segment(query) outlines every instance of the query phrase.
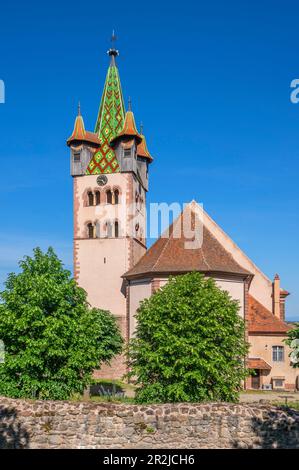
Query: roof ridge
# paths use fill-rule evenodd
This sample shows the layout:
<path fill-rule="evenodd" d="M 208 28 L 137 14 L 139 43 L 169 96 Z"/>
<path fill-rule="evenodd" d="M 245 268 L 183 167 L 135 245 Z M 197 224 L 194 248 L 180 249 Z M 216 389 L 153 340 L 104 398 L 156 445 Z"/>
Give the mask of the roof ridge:
<path fill-rule="evenodd" d="M 194 200 L 192 200 L 186 207 L 184 210 L 189 209 L 191 213 L 191 218 L 192 216 L 192 211 L 194 214 L 196 218 L 197 213 L 196 215 L 195 209 L 194 211 L 193 208 L 194 205 L 198 206 L 199 204 Z M 201 250 L 202 257 L 209 270 L 211 270 L 211 267 L 206 258 L 203 250 Z M 202 227 L 205 227 L 209 232 L 212 236 L 211 231 L 206 228 L 202 219 Z"/>
<path fill-rule="evenodd" d="M 209 219 L 212 224 L 217 227 L 222 234 L 229 239 L 229 240 L 238 251 L 241 252 L 244 257 L 248 260 L 249 264 L 255 268 L 262 276 L 266 281 L 270 283 L 272 282 L 268 276 L 257 266 L 245 252 L 232 238 L 210 215 L 203 207 L 203 212 L 205 216 Z M 215 237 L 217 240 L 219 239 Z"/>

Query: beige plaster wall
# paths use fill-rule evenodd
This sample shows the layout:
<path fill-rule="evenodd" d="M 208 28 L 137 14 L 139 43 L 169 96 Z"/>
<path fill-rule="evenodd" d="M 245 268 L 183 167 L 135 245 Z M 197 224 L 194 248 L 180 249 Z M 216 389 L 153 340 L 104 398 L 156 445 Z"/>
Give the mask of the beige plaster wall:
<path fill-rule="evenodd" d="M 289 347 L 284 342 L 284 336 L 265 336 L 259 335 L 260 336 L 250 335 L 249 340 L 250 346 L 249 357 L 259 357 L 264 359 L 271 367 L 271 371 L 263 371 L 262 382 L 264 384 L 271 384 L 271 377 L 285 377 L 285 384 L 295 384 L 297 375 L 299 375 L 299 369 L 294 369 L 291 364 L 288 356 L 291 351 Z M 272 346 L 283 346 L 285 351 L 284 358 L 284 362 L 272 362 Z"/>
<path fill-rule="evenodd" d="M 142 300 L 151 296 L 151 281 L 149 278 L 148 280 L 136 281 L 131 281 L 130 284 L 130 323 L 129 327 L 130 337 L 132 337 L 136 328 L 136 320 L 135 315 L 138 308 Z"/>
<path fill-rule="evenodd" d="M 226 279 L 219 279 L 215 278 L 215 279 L 217 286 L 223 290 L 228 292 L 231 297 L 235 300 L 239 301 L 239 312 L 240 316 L 244 319 L 244 282 L 242 281 Z"/>

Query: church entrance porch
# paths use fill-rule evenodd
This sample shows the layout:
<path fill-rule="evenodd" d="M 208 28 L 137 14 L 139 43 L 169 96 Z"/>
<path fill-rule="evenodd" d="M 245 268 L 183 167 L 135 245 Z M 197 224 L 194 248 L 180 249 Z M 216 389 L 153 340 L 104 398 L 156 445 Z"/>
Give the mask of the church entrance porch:
<path fill-rule="evenodd" d="M 271 370 L 271 366 L 265 361 L 261 358 L 260 357 L 257 357 L 253 358 L 248 358 L 247 365 L 248 368 L 252 371 L 251 375 L 248 379 L 247 384 L 247 388 L 255 390 L 259 390 L 263 388 L 263 380 L 264 376 L 267 376 Z"/>

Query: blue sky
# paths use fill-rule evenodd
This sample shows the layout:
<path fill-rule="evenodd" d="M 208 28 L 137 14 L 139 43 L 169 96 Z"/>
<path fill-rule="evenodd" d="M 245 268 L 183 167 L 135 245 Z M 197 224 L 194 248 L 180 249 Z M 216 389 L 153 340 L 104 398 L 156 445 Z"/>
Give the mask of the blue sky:
<path fill-rule="evenodd" d="M 72 265 L 72 181 L 69 175 L 69 154 L 65 142 L 71 132 L 79 99 L 87 128 L 93 131 L 108 63 L 107 52 L 112 28 L 116 30 L 120 55 L 118 62 L 125 99 L 131 96 L 137 123 L 143 121 L 150 151 L 156 157 L 151 169 L 149 200 L 153 202 L 187 202 L 193 199 L 203 203 L 206 210 L 271 279 L 277 271 L 280 275 L 283 287 L 292 292 L 287 305 L 288 319 L 299 318 L 298 248 L 299 228 L 298 203 L 299 106 L 290 102 L 290 82 L 299 76 L 298 43 L 298 25 L 299 5 L 294 1 L 218 1 L 210 2 L 188 1 L 113 2 L 85 1 L 84 5 L 67 1 L 37 2 L 36 1 L 1 3 L 0 60 L 0 79 L 4 80 L 6 88 L 6 104 L 0 104 L 0 203 L 0 282 L 4 281 L 7 273 L 17 268 L 17 260 L 37 246 L 53 246 L 68 267 Z"/>

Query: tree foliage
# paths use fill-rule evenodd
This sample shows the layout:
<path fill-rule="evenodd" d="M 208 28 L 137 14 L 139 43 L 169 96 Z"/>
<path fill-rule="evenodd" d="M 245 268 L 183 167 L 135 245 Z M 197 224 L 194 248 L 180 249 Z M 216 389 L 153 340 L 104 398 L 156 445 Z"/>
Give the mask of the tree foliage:
<path fill-rule="evenodd" d="M 285 341 L 285 342 L 291 349 L 290 357 L 292 365 L 295 369 L 299 367 L 299 326 L 297 323 L 295 327 L 288 332 L 288 337 Z"/>
<path fill-rule="evenodd" d="M 247 374 L 244 361 L 248 348 L 245 338 L 244 322 L 240 316 L 238 302 L 231 299 L 228 293 L 218 288 L 213 279 L 207 279 L 200 273 L 194 272 L 173 278 L 150 298 L 143 301 L 136 314 L 137 324 L 135 335 L 129 344 L 128 355 L 129 376 L 136 379 L 138 387 L 136 398 L 138 403 L 155 402 L 179 402 L 188 401 L 193 402 L 211 400 L 236 401 L 240 387 Z"/>
<path fill-rule="evenodd" d="M 122 340 L 114 318 L 109 312 L 89 307 L 85 291 L 77 286 L 69 271 L 64 269 L 61 262 L 50 247 L 45 254 L 37 247 L 33 257 L 25 257 L 19 264 L 20 274 L 10 274 L 5 284 L 5 289 L 0 295 L 0 336 L 5 346 L 5 362 L 0 365 L 0 394 L 16 398 L 21 397 L 51 399 L 68 399 L 72 393 L 82 393 L 85 387 L 90 383 L 92 371 L 103 362 L 107 362 L 122 349 Z"/>

